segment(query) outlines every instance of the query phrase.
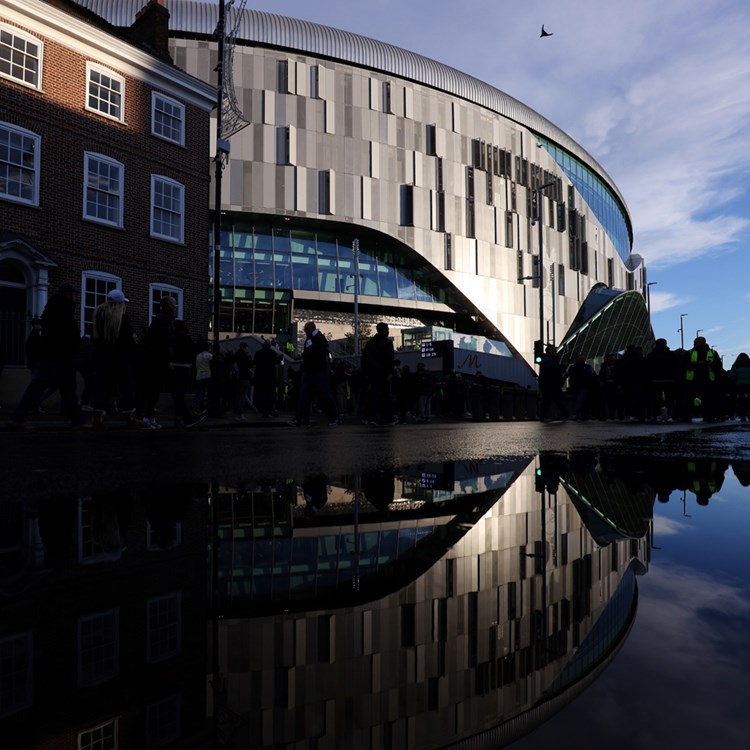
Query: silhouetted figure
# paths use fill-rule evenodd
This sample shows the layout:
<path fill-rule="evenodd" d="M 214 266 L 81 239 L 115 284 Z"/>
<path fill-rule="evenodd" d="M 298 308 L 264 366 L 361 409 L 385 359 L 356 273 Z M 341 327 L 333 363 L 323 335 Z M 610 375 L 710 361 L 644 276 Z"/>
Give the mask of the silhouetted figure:
<path fill-rule="evenodd" d="M 565 380 L 567 367 L 560 362 L 555 345 L 548 344 L 540 362 L 539 369 L 540 411 L 540 422 L 550 421 L 550 407 L 554 405 L 562 419 L 568 419 L 568 412 L 563 399 L 563 385 Z"/>
<path fill-rule="evenodd" d="M 10 429 L 25 429 L 25 423 L 29 413 L 37 409 L 51 386 L 60 392 L 62 412 L 70 417 L 72 426 L 78 427 L 84 424 L 85 420 L 80 411 L 76 394 L 76 359 L 80 342 L 78 323 L 75 314 L 79 291 L 72 284 L 64 283 L 47 304 L 42 315 L 42 329 L 39 359 L 30 381 L 19 403 L 13 411 L 8 425 Z"/>
<path fill-rule="evenodd" d="M 393 343 L 389 337 L 389 326 L 383 322 L 379 322 L 376 327 L 376 334 L 365 345 L 362 356 L 361 366 L 366 379 L 367 394 L 365 404 L 365 419 L 371 424 L 377 424 L 378 418 L 381 424 L 394 424 L 391 388 L 394 366 L 394 350 Z"/>
<path fill-rule="evenodd" d="M 255 365 L 254 380 L 254 396 L 255 406 L 263 417 L 278 416 L 276 409 L 276 390 L 278 374 L 278 366 L 283 359 L 282 354 L 273 348 L 270 341 L 265 340 L 260 350 L 256 353 L 254 361 Z"/>
<path fill-rule="evenodd" d="M 339 414 L 332 396 L 330 386 L 330 368 L 328 342 L 322 332 L 316 328 L 315 323 L 311 321 L 305 324 L 304 329 L 306 336 L 302 357 L 302 364 L 300 369 L 301 377 L 296 416 L 290 423 L 294 426 L 309 424 L 310 416 L 310 408 L 313 398 L 317 399 L 319 405 L 325 412 L 330 426 L 336 426 L 339 421 Z"/>

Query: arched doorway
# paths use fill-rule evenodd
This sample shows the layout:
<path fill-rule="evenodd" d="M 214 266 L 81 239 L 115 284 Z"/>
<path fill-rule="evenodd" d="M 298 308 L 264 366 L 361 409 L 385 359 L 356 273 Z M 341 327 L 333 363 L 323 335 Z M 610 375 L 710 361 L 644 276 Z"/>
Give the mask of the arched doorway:
<path fill-rule="evenodd" d="M 21 367 L 25 366 L 24 346 L 30 323 L 31 317 L 41 313 L 47 301 L 49 282 L 48 274 L 50 269 L 55 268 L 57 264 L 19 235 L 8 233 L 0 233 L 0 365 Z"/>

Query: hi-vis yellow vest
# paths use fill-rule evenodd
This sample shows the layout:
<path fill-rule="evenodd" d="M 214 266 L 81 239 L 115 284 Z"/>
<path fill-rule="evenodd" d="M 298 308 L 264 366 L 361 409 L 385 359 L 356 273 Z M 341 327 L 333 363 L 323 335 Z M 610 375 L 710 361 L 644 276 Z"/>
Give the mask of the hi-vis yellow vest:
<path fill-rule="evenodd" d="M 694 367 L 698 360 L 698 353 L 694 348 L 690 353 L 690 365 L 687 370 L 686 375 L 686 379 L 691 382 L 694 379 L 695 373 Z M 706 355 L 705 361 L 709 366 L 709 381 L 715 381 L 715 374 L 713 369 L 714 355 L 714 350 L 709 349 Z"/>

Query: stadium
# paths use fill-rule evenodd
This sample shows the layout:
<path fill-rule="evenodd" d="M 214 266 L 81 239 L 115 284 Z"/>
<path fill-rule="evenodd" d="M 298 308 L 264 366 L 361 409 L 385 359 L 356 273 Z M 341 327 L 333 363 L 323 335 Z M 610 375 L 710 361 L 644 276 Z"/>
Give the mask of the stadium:
<path fill-rule="evenodd" d="M 534 341 L 556 342 L 567 362 L 582 354 L 592 363 L 633 343 L 648 351 L 654 343 L 646 302 L 647 280 L 644 259 L 632 253 L 633 229 L 625 199 L 603 167 L 579 144 L 543 116 L 492 85 L 426 57 L 349 32 L 246 8 L 240 1 L 226 11 L 225 92 L 239 119 L 239 127 L 221 147 L 229 149 L 221 181 L 221 331 L 232 335 L 267 334 L 285 337 L 300 320 L 313 319 L 330 338 L 346 341 L 357 309 L 360 326 L 388 321 L 397 346 L 408 349 L 427 339 L 453 339 L 455 348 L 477 352 L 472 362 L 501 380 L 525 384 L 532 381 Z M 169 13 L 170 52 L 177 66 L 206 82 L 216 83 L 218 5 L 190 0 L 162 0 Z M 78 0 L 116 26 L 130 26 L 145 0 Z"/>

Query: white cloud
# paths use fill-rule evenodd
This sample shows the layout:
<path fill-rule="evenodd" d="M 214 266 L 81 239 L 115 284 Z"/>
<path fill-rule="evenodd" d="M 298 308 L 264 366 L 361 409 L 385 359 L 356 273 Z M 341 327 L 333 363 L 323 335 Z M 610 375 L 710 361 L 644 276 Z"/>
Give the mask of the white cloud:
<path fill-rule="evenodd" d="M 660 515 L 656 515 L 653 520 L 654 534 L 655 538 L 660 538 L 666 536 L 672 536 L 691 531 L 694 528 L 685 522 Z"/>
<path fill-rule="evenodd" d="M 682 297 L 677 294 L 670 292 L 658 292 L 651 288 L 650 296 L 651 298 L 651 309 L 652 313 L 657 313 L 680 306 L 683 306 L 690 302 L 689 298 Z"/>

